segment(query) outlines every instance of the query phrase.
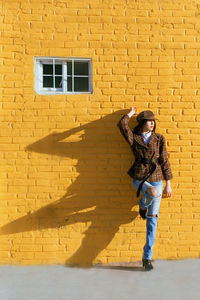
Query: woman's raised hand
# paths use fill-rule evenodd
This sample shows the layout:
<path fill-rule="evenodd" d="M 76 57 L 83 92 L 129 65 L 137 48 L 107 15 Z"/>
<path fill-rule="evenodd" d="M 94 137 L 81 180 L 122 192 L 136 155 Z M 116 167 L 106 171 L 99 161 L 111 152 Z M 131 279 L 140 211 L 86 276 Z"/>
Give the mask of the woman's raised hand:
<path fill-rule="evenodd" d="M 131 107 L 130 112 L 129 111 L 128 115 L 130 118 L 134 115 L 135 115 L 137 110 L 136 106 L 132 106 L 134 107 Z"/>
<path fill-rule="evenodd" d="M 134 107 L 131 107 L 131 111 L 134 112 L 135 115 L 137 110 L 136 106 L 132 106 Z"/>

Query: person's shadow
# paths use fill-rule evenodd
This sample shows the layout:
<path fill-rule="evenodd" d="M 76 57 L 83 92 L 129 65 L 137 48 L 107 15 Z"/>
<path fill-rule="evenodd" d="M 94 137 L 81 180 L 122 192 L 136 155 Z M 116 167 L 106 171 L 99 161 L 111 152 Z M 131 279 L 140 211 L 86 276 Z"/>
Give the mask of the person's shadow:
<path fill-rule="evenodd" d="M 71 265 L 85 266 L 92 265 L 92 263 L 99 253 L 107 247 L 119 229 L 120 225 L 132 222 L 138 214 L 133 208 L 137 203 L 136 196 L 131 184 L 131 180 L 126 173 L 133 159 L 131 152 L 128 145 L 121 135 L 117 126 L 119 119 L 126 111 L 119 111 L 100 119 L 78 127 L 59 133 L 53 133 L 41 139 L 26 147 L 26 151 L 29 151 L 77 159 L 76 170 L 79 174 L 67 190 L 66 194 L 62 198 L 55 202 L 41 208 L 1 227 L 0 234 L 7 234 L 51 228 L 57 228 L 81 222 L 84 224 L 90 224 L 84 233 L 85 234 L 80 247 L 75 253 L 71 253 L 71 257 L 65 263 Z M 82 141 L 74 142 L 61 141 L 83 130 Z"/>

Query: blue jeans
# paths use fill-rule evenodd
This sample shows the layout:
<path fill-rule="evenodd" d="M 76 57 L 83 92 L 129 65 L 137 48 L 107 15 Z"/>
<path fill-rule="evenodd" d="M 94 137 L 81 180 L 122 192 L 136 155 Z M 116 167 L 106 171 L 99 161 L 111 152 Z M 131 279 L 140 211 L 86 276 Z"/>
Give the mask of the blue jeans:
<path fill-rule="evenodd" d="M 141 209 L 148 209 L 147 215 L 146 230 L 146 243 L 143 249 L 143 258 L 146 259 L 151 259 L 153 253 L 152 249 L 155 242 L 155 240 L 157 225 L 161 200 L 163 188 L 163 181 L 153 182 L 150 183 L 145 181 L 143 185 L 141 190 L 143 195 L 139 201 L 139 205 Z M 147 194 L 146 191 L 149 187 L 155 187 L 158 193 L 156 197 L 153 197 Z M 137 190 L 141 181 L 133 179 L 133 185 L 136 190 Z M 155 216 L 151 215 L 156 215 L 156 218 Z"/>

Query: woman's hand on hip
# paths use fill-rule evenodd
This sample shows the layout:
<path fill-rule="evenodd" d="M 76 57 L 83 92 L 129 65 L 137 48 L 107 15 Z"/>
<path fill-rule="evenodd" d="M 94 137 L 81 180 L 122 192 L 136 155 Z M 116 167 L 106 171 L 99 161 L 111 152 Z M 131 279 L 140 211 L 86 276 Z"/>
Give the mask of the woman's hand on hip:
<path fill-rule="evenodd" d="M 172 191 L 170 181 L 169 179 L 167 182 L 166 180 L 166 185 L 164 189 L 164 192 L 163 192 L 166 197 L 171 197 L 172 195 Z"/>

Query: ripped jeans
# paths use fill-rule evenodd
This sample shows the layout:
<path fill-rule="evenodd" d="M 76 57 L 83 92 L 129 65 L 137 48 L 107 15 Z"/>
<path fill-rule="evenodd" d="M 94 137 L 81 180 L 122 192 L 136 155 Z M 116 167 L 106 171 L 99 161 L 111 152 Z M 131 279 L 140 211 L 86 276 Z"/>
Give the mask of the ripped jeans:
<path fill-rule="evenodd" d="M 139 201 L 139 205 L 141 209 L 148 209 L 147 215 L 146 230 L 146 243 L 143 249 L 143 258 L 146 259 L 151 259 L 153 252 L 153 246 L 155 242 L 155 240 L 157 225 L 158 219 L 161 200 L 163 188 L 163 181 L 154 182 L 148 183 L 150 182 L 145 181 L 142 187 L 141 191 L 143 195 L 140 199 Z M 151 187 L 155 187 L 158 193 L 159 194 L 155 197 L 150 196 L 146 191 L 146 190 Z M 141 182 L 141 181 L 133 179 L 133 185 L 136 190 L 137 190 Z M 156 215 L 156 218 L 155 216 L 151 215 Z"/>

